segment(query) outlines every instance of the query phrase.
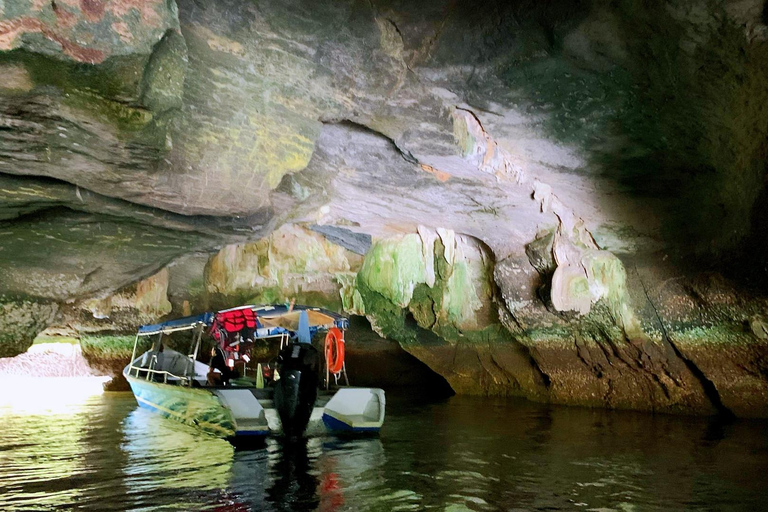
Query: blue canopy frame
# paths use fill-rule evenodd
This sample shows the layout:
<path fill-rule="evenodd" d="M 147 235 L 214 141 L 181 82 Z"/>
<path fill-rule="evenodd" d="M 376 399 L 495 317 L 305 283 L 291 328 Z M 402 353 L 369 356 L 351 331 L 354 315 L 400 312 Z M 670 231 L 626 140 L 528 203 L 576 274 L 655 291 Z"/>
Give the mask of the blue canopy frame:
<path fill-rule="evenodd" d="M 290 336 L 297 336 L 297 331 L 280 326 L 270 327 L 262 324 L 259 317 L 272 318 L 279 317 L 293 312 L 306 311 L 316 311 L 331 318 L 332 323 L 309 325 L 309 331 L 311 336 L 322 330 L 326 330 L 335 327 L 345 331 L 349 326 L 348 319 L 334 312 L 320 308 L 298 305 L 291 306 L 283 304 L 251 306 L 257 317 L 256 338 L 264 338 L 286 334 Z M 207 312 L 202 314 L 171 320 L 156 324 L 144 325 L 138 328 L 137 336 L 148 336 L 161 333 L 165 334 L 177 331 L 188 330 L 201 326 L 210 327 L 214 319 L 216 312 Z"/>
<path fill-rule="evenodd" d="M 199 325 L 204 325 L 209 326 L 214 318 L 214 313 L 207 312 L 200 315 L 185 317 L 156 324 L 146 325 L 140 326 L 137 334 L 140 336 L 146 336 L 161 333 L 168 333 L 176 331 L 191 329 Z"/>

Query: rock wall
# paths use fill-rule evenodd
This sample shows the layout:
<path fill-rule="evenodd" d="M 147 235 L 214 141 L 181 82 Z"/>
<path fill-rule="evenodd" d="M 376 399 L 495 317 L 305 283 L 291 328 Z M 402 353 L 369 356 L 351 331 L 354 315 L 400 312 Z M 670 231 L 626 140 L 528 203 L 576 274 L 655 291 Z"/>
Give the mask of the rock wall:
<path fill-rule="evenodd" d="M 718 274 L 662 275 L 663 265 L 624 261 L 591 247 L 576 259 L 571 255 L 569 272 L 583 281 L 581 285 L 557 286 L 557 233 L 548 232 L 528 246 L 528 254 L 496 262 L 480 242 L 443 229 L 433 232 L 422 227 L 418 233 L 375 242 L 357 276 L 356 289 L 359 299 L 354 312 L 366 315 L 375 331 L 398 342 L 448 380 L 456 392 L 476 394 L 512 394 L 559 403 L 686 413 L 765 417 L 768 392 L 766 357 L 768 348 L 764 317 L 768 301 L 748 294 Z"/>
<path fill-rule="evenodd" d="M 444 375 L 458 392 L 516 394 L 564 403 L 703 413 L 766 414 L 766 307 L 765 208 L 768 143 L 768 31 L 763 0 L 731 1 L 504 2 L 436 1 L 427 3 L 267 0 L 41 1 L 0 2 L 0 293 L 4 298 L 2 354 L 19 353 L 46 325 L 70 323 L 91 334 L 121 335 L 144 321 L 247 301 L 282 301 L 289 297 L 365 315 L 376 329 Z"/>
<path fill-rule="evenodd" d="M 58 308 L 55 303 L 44 303 L 33 301 L 4 298 L 0 305 L 2 311 L 0 315 L 0 357 L 12 357 L 27 350 L 32 344 L 37 334 L 47 327 L 53 320 Z"/>
<path fill-rule="evenodd" d="M 233 303 L 280 303 L 293 299 L 299 303 L 314 304 L 336 310 L 341 310 L 344 291 L 362 263 L 362 256 L 326 240 L 322 235 L 299 226 L 283 226 L 261 241 L 248 244 L 227 246 L 209 259 L 204 270 L 206 302 L 214 307 L 229 305 Z"/>
<path fill-rule="evenodd" d="M 497 310 L 492 258 L 485 246 L 474 238 L 458 235 L 447 229 L 431 230 L 422 226 L 418 233 L 377 241 L 368 253 L 355 283 L 360 299 L 356 313 L 365 314 L 375 331 L 384 336 L 398 341 L 403 347 L 445 378 L 455 391 L 461 393 L 516 394 L 539 398 L 545 394 L 545 379 L 531 359 L 527 349 L 503 328 Z"/>

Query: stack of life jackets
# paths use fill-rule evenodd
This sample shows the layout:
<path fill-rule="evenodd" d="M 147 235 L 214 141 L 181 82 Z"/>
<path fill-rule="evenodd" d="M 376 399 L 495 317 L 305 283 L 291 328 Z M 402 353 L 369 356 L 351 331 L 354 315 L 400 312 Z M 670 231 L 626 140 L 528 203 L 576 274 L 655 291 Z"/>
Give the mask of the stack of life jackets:
<path fill-rule="evenodd" d="M 242 358 L 248 363 L 249 359 L 248 355 L 253 345 L 257 323 L 255 312 L 250 306 L 228 310 L 216 313 L 210 328 L 210 333 L 224 352 L 229 367 L 233 368 L 236 361 Z"/>

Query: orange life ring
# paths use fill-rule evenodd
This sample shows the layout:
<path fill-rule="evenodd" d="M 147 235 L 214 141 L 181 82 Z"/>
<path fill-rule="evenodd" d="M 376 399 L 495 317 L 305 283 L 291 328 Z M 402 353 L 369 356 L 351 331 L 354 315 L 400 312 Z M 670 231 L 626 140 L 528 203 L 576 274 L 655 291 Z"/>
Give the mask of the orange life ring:
<path fill-rule="evenodd" d="M 344 366 L 345 350 L 345 345 L 343 333 L 340 329 L 333 327 L 328 332 L 325 339 L 325 352 L 327 367 L 330 373 L 336 374 L 342 371 Z"/>

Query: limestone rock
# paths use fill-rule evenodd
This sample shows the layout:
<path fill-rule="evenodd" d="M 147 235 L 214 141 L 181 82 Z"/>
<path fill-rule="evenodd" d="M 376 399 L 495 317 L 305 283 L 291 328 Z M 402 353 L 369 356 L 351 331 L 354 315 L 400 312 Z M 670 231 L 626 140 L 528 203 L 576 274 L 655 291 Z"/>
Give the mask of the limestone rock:
<path fill-rule="evenodd" d="M 35 337 L 52 323 L 58 308 L 55 303 L 44 303 L 22 299 L 12 299 L 4 298 L 0 304 L 0 357 L 12 357 L 24 352 L 31 346 Z"/>
<path fill-rule="evenodd" d="M 321 235 L 298 226 L 284 226 L 262 241 L 249 244 L 227 246 L 210 258 L 206 265 L 204 274 L 205 290 L 216 304 L 236 305 L 238 299 L 244 303 L 282 303 L 294 298 L 299 303 L 321 305 L 340 310 L 345 286 L 361 265 L 362 257 L 328 241 Z"/>
<path fill-rule="evenodd" d="M 768 147 L 768 30 L 761 2 L 502 2 L 440 1 L 427 3 L 249 0 L 0 2 L 0 293 L 45 305 L 120 295 L 167 266 L 167 298 L 176 314 L 248 300 L 281 300 L 293 294 L 368 316 L 373 325 L 446 376 L 454 387 L 465 392 L 514 393 L 557 402 L 691 412 L 727 411 L 762 414 L 766 406 L 764 318 L 766 314 L 765 157 Z M 149 286 L 153 316 L 168 310 L 160 288 Z M 101 303 L 93 309 L 117 323 L 113 304 Z M 30 333 L 48 322 L 22 321 Z"/>
<path fill-rule="evenodd" d="M 397 340 L 402 346 L 444 377 L 458 393 L 519 394 L 539 398 L 544 396 L 544 382 L 527 352 L 501 325 L 497 316 L 495 290 L 492 277 L 492 258 L 486 247 L 469 237 L 442 228 L 432 231 L 421 225 L 418 233 L 376 241 L 368 253 L 357 277 L 356 288 L 364 305 L 362 309 L 374 329 L 381 335 Z"/>
<path fill-rule="evenodd" d="M 159 0 L 136 2 L 129 0 L 116 0 L 109 2 L 74 2 L 70 1 L 54 2 L 22 2 L 8 3 L 0 9 L 0 51 L 20 49 L 53 57 L 91 64 L 99 64 L 112 57 L 134 54 L 149 53 L 151 48 L 162 36 L 167 29 L 177 25 L 176 3 Z"/>

